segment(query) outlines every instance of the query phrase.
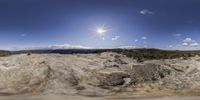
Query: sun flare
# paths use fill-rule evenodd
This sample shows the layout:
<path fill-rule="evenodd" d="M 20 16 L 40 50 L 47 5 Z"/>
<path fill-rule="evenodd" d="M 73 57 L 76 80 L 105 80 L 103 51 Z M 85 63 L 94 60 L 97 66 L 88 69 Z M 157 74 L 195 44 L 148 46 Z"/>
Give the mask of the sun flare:
<path fill-rule="evenodd" d="M 103 28 L 97 28 L 96 32 L 100 35 L 103 35 L 106 31 L 107 33 L 107 30 Z"/>

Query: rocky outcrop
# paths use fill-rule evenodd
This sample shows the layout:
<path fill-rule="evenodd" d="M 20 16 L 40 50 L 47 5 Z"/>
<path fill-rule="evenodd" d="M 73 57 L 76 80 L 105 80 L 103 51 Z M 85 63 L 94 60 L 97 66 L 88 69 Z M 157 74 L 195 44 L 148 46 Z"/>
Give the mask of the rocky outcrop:
<path fill-rule="evenodd" d="M 76 94 L 90 96 L 105 96 L 119 94 L 127 94 L 131 95 L 140 94 L 146 95 L 151 94 L 155 94 L 155 91 L 159 92 L 166 93 L 161 95 L 175 94 L 173 93 L 175 92 L 180 95 L 186 93 L 187 91 L 191 91 L 197 93 L 193 89 L 199 87 L 200 83 L 200 74 L 199 67 L 200 63 L 199 61 L 199 57 L 195 57 L 185 60 L 179 59 L 153 60 L 148 60 L 143 62 L 139 62 L 136 60 L 128 58 L 125 56 L 117 53 L 107 52 L 108 53 L 94 54 L 81 54 L 71 55 L 49 54 L 37 54 L 25 55 L 27 54 L 14 55 L 7 57 L 0 57 L 0 95 L 11 95 L 24 94 L 28 93 L 30 94 L 34 93 L 45 94 Z"/>
<path fill-rule="evenodd" d="M 161 79 L 165 78 L 168 74 L 169 76 L 172 70 L 170 68 L 163 66 L 154 64 L 150 64 L 148 63 L 144 65 L 133 65 L 131 70 L 128 71 L 128 73 L 129 73 L 133 83 L 138 84 L 136 83 L 146 82 L 159 81 L 157 80 Z"/>

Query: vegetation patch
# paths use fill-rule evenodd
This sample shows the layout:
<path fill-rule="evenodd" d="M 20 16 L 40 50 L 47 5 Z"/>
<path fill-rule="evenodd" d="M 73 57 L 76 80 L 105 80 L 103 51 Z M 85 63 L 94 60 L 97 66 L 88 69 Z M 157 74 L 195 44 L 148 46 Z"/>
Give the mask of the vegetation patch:
<path fill-rule="evenodd" d="M 11 52 L 7 51 L 0 50 L 0 57 L 8 56 L 11 55 Z"/>

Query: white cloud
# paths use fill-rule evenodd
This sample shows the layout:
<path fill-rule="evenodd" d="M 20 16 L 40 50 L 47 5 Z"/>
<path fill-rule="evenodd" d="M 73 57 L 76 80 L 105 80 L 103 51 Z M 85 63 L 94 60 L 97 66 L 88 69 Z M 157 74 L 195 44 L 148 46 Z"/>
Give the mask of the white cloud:
<path fill-rule="evenodd" d="M 142 37 L 141 38 L 141 39 L 146 40 L 148 38 L 144 36 Z"/>
<path fill-rule="evenodd" d="M 21 50 L 38 50 L 51 49 L 92 49 L 92 47 L 88 47 L 79 45 L 72 45 L 68 44 L 64 44 L 62 45 L 51 45 L 47 46 L 35 47 L 31 47 L 21 48 Z"/>
<path fill-rule="evenodd" d="M 177 34 L 173 34 L 173 36 L 178 37 L 182 36 L 182 34 L 178 33 Z"/>
<path fill-rule="evenodd" d="M 72 45 L 68 44 L 65 44 L 61 45 L 53 45 L 49 46 L 49 48 L 54 49 L 88 49 L 92 47 L 87 47 L 79 45 Z"/>
<path fill-rule="evenodd" d="M 173 46 L 174 45 L 169 45 L 169 48 L 172 48 Z"/>
<path fill-rule="evenodd" d="M 191 38 L 185 38 L 183 41 L 183 42 L 187 43 L 191 43 L 196 41 Z"/>
<path fill-rule="evenodd" d="M 139 13 L 143 15 L 154 15 L 156 13 L 147 9 L 144 9 L 139 12 Z"/>
<path fill-rule="evenodd" d="M 133 49 L 137 47 L 138 46 L 133 46 L 135 45 L 131 46 L 121 46 L 118 48 L 125 49 Z"/>
<path fill-rule="evenodd" d="M 190 44 L 183 42 L 185 43 L 182 43 L 183 46 L 188 46 Z"/>
<path fill-rule="evenodd" d="M 189 45 L 192 47 L 198 47 L 200 45 L 196 42 Z"/>
<path fill-rule="evenodd" d="M 198 47 L 199 45 L 200 44 L 191 38 L 185 38 L 183 41 L 182 45 L 184 46 L 191 47 Z"/>
<path fill-rule="evenodd" d="M 147 48 L 148 46 L 149 45 L 144 45 L 144 48 Z"/>
<path fill-rule="evenodd" d="M 112 38 L 110 39 L 114 41 L 119 39 L 121 37 L 119 36 L 115 36 Z"/>
<path fill-rule="evenodd" d="M 133 40 L 136 42 L 138 42 L 138 39 Z"/>

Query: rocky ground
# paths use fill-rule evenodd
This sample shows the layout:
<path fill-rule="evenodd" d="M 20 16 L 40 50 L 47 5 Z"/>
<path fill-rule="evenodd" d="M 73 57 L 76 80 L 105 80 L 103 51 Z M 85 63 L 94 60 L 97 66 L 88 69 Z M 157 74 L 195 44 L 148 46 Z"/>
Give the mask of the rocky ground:
<path fill-rule="evenodd" d="M 40 96 L 51 95 L 70 96 L 74 95 L 78 96 L 93 97 L 99 99 L 98 97 L 110 99 L 129 98 L 153 97 L 180 96 L 200 96 L 200 57 L 183 58 L 173 59 L 153 60 L 141 61 L 139 62 L 135 60 L 120 54 L 109 52 L 105 53 L 97 54 L 75 54 L 71 55 L 49 54 L 33 54 L 29 55 L 25 54 L 14 55 L 6 57 L 0 57 L 0 93 L 2 100 L 4 96 L 34 96 L 38 95 Z"/>

